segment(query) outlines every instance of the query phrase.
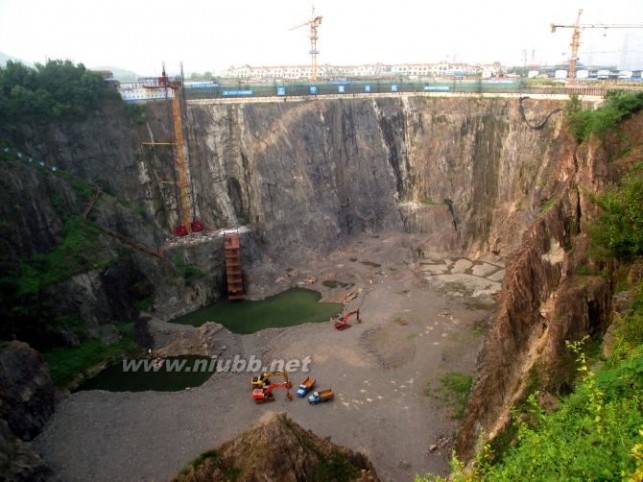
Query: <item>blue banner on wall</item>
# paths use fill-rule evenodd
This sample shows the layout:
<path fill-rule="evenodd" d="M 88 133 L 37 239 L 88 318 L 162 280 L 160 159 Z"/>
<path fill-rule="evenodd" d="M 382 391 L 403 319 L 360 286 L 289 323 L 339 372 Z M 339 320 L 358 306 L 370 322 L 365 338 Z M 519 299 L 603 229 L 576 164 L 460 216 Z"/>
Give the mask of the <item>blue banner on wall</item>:
<path fill-rule="evenodd" d="M 253 91 L 251 90 L 224 90 L 221 95 L 228 96 L 249 96 L 253 95 Z"/>

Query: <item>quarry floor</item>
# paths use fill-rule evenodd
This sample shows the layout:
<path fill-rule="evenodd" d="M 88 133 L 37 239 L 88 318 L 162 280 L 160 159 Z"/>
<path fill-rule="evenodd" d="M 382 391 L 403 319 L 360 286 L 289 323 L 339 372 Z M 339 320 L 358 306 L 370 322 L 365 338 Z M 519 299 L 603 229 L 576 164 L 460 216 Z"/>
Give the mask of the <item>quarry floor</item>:
<path fill-rule="evenodd" d="M 359 308 L 362 321 L 341 332 L 334 329 L 331 322 L 307 324 L 284 329 L 267 329 L 251 335 L 235 335 L 222 328 L 216 335 L 222 360 L 236 355 L 261 357 L 263 361 L 312 358 L 309 373 L 290 373 L 294 385 L 309 375 L 317 379 L 317 388 L 332 388 L 336 395 L 332 402 L 313 406 L 304 399 L 286 400 L 283 390 L 275 390 L 275 402 L 257 405 L 252 401 L 249 380 L 253 373 L 215 373 L 203 386 L 180 392 L 131 392 L 80 391 L 64 399 L 34 446 L 66 481 L 167 481 L 177 474 L 184 465 L 201 452 L 218 445 L 246 429 L 268 411 L 284 411 L 303 427 L 368 456 L 383 481 L 412 480 L 417 473 L 447 474 L 452 439 L 458 422 L 452 418 L 453 404 L 443 400 L 441 378 L 450 371 L 472 374 L 482 341 L 481 330 L 493 310 L 492 294 L 499 289 L 504 271 L 500 260 L 488 263 L 463 259 L 433 260 L 416 258 L 417 238 L 398 234 L 378 237 L 363 237 L 329 256 L 288 270 L 284 277 L 292 284 L 321 290 L 326 300 L 346 301 L 345 311 Z M 344 283 L 330 289 L 330 280 Z"/>

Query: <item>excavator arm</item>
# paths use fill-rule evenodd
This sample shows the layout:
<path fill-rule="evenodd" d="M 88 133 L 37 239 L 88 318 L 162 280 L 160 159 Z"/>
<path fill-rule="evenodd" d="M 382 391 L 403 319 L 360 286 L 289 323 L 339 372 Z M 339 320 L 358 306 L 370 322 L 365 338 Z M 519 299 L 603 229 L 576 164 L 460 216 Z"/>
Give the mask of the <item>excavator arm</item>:
<path fill-rule="evenodd" d="M 258 388 L 262 388 L 266 386 L 271 384 L 270 379 L 275 376 L 280 376 L 284 378 L 284 383 L 288 383 L 289 381 L 287 372 L 283 371 L 268 371 L 270 372 L 265 372 L 258 376 L 252 377 L 251 382 L 251 386 Z"/>
<path fill-rule="evenodd" d="M 274 400 L 274 395 L 273 397 L 272 391 L 277 388 L 286 388 L 286 397 L 290 402 L 292 399 L 292 395 L 290 392 L 290 388 L 292 387 L 292 383 L 290 381 L 282 382 L 271 384 L 263 388 L 255 388 L 253 391 L 252 396 L 256 403 L 262 403 L 272 401 Z"/>
<path fill-rule="evenodd" d="M 352 326 L 347 322 L 351 316 L 356 315 L 357 322 L 359 323 L 361 322 L 359 312 L 359 308 L 358 310 L 351 311 L 344 315 L 339 319 L 335 320 L 334 325 L 337 330 L 343 330 Z"/>

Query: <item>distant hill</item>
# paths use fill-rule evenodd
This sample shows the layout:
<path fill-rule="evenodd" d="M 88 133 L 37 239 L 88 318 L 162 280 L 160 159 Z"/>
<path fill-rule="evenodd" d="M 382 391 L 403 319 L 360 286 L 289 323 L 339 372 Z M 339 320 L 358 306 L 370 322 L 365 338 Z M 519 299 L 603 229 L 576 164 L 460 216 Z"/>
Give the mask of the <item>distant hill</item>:
<path fill-rule="evenodd" d="M 102 71 L 111 71 L 113 74 L 115 79 L 122 82 L 128 82 L 135 81 L 141 76 L 135 72 L 117 67 L 113 66 L 93 66 L 91 67 L 87 67 L 91 70 Z"/>

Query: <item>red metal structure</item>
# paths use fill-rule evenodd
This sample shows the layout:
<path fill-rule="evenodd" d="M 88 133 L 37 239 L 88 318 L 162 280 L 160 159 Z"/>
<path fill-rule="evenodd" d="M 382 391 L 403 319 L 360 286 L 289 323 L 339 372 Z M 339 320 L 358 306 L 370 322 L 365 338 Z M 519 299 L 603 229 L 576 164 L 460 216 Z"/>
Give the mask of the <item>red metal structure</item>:
<path fill-rule="evenodd" d="M 240 300 L 244 299 L 241 265 L 240 241 L 238 232 L 229 232 L 224 234 L 224 251 L 226 267 L 226 275 L 228 294 L 228 300 Z"/>

